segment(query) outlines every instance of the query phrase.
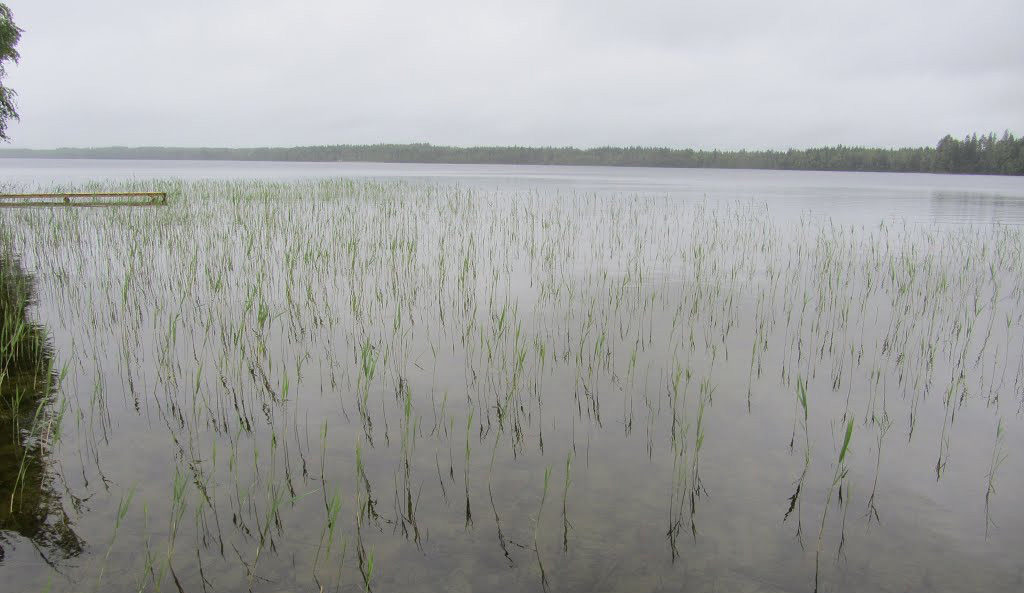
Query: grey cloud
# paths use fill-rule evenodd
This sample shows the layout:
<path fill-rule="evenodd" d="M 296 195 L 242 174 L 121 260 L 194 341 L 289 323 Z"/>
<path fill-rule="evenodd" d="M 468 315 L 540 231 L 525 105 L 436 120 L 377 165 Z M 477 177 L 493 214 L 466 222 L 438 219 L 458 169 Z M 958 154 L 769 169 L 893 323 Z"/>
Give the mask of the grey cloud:
<path fill-rule="evenodd" d="M 718 148 L 803 146 L 838 143 L 892 146 L 932 144 L 943 134 L 1009 129 L 1024 133 L 1024 51 L 1013 30 L 1024 20 L 1024 2 L 996 0 L 981 2 L 750 2 L 608 1 L 518 2 L 440 0 L 436 2 L 235 1 L 7 0 L 24 33 L 21 64 L 10 69 L 8 84 L 18 91 L 22 122 L 12 125 L 13 146 L 38 147 L 104 145 L 203 145 L 232 146 L 424 141 L 455 144 L 658 145 Z"/>

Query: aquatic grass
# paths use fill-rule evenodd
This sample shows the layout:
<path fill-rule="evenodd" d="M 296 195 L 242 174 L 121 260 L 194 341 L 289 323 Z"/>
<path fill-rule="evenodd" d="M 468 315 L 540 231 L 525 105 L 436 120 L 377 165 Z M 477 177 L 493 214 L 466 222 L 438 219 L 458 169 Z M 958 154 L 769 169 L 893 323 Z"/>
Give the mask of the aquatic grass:
<path fill-rule="evenodd" d="M 137 589 L 338 588 L 346 570 L 358 567 L 364 588 L 402 588 L 429 568 L 413 558 L 442 549 L 473 555 L 482 527 L 473 523 L 471 502 L 486 482 L 502 555 L 513 574 L 535 557 L 543 584 L 571 582 L 580 557 L 569 546 L 620 530 L 629 542 L 656 507 L 666 512 L 670 558 L 704 559 L 700 537 L 716 542 L 721 508 L 700 500 L 742 484 L 746 474 L 720 465 L 730 454 L 766 464 L 762 487 L 783 509 L 795 514 L 801 539 L 800 500 L 831 477 L 814 451 L 839 417 L 874 431 L 877 453 L 855 460 L 845 432 L 819 532 L 820 541 L 836 491 L 842 504 L 842 547 L 850 499 L 867 506 L 867 521 L 900 490 L 879 475 L 918 460 L 885 434 L 927 444 L 938 475 L 964 479 L 957 463 L 978 453 L 970 428 L 980 418 L 999 418 L 1006 436 L 1014 434 L 1005 406 L 1024 399 L 1020 231 L 1001 227 L 949 228 L 893 222 L 854 227 L 807 215 L 791 221 L 776 219 L 763 202 L 684 202 L 661 196 L 469 189 L 432 184 L 336 180 L 127 182 L 172 187 L 175 198 L 160 211 L 2 212 L 0 219 L 34 279 L 39 306 L 7 326 L 17 336 L 39 320 L 55 335 L 53 362 L 41 365 L 62 377 L 44 402 L 2 374 L 3 414 L 11 419 L 18 494 L 3 506 L 8 513 L 35 505 L 40 466 L 51 466 L 62 509 L 90 524 L 117 525 L 116 498 L 104 485 L 132 482 L 126 451 L 167 464 L 166 489 L 147 485 L 143 524 L 165 525 L 167 548 L 149 547 L 132 560 L 110 559 L 144 573 Z M 540 547 L 553 519 L 544 516 L 550 471 L 532 525 L 513 486 L 532 470 L 563 462 L 562 563 L 544 566 Z M 986 486 L 985 524 L 1014 495 L 994 497 L 995 475 L 1017 465 L 1003 455 L 1013 441 L 998 433 Z M 13 361 L 40 346 L 0 340 L 0 359 Z M 457 480 L 454 450 L 461 445 L 465 505 L 449 505 Z M 608 490 L 640 504 L 607 512 L 598 493 Z M 875 472 L 872 490 L 851 491 L 852 473 Z M 850 532 L 860 561 L 874 535 Z M 784 430 L 790 427 L 793 470 L 772 455 L 786 452 Z M 95 567 L 103 552 L 86 550 L 81 565 Z M 124 518 L 118 541 L 139 524 Z M 604 473 L 613 461 L 625 464 L 613 479 Z M 846 577 L 819 574 L 822 588 Z M 303 503 L 317 489 L 322 508 Z M 473 440 L 491 449 L 482 459 Z M 645 480 L 642 491 L 622 478 Z M 653 577 L 675 574 L 655 567 Z"/>
<path fill-rule="evenodd" d="M 842 495 L 842 483 L 850 470 L 845 463 L 853 431 L 853 420 L 851 417 L 847 423 L 831 483 L 826 498 L 818 534 L 815 558 L 815 591 L 818 591 L 820 571 L 820 555 L 822 551 L 824 538 L 824 531 L 828 513 L 835 490 L 839 487 L 840 499 Z"/>
<path fill-rule="evenodd" d="M 117 537 L 118 531 L 130 507 L 136 491 L 136 485 L 132 484 L 128 491 L 122 495 L 118 505 L 113 532 L 105 554 L 102 561 L 96 584 L 97 590 L 101 585 L 104 571 Z"/>
<path fill-rule="evenodd" d="M 994 443 L 988 471 L 986 477 L 987 484 L 985 496 L 985 510 L 986 520 L 985 537 L 988 538 L 989 534 L 989 527 L 995 525 L 990 515 L 990 501 L 992 496 L 995 492 L 995 477 L 998 470 L 1008 458 L 1009 454 L 1005 449 L 1005 431 L 1002 418 L 1000 418 L 997 424 Z"/>

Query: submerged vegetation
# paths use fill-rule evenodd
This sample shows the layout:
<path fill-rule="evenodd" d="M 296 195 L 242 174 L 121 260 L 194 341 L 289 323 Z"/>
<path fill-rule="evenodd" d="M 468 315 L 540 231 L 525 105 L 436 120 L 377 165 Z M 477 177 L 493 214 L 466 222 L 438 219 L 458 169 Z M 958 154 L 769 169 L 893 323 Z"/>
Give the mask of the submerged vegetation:
<path fill-rule="evenodd" d="M 121 159 L 166 159 L 317 162 L 342 161 L 421 163 L 564 165 L 746 169 L 952 173 L 1024 175 L 1024 137 L 1016 137 L 1007 131 L 1002 136 L 974 134 L 959 140 L 947 135 L 935 147 L 881 148 L 842 146 L 783 150 L 747 150 L 731 151 L 680 149 L 657 147 L 602 147 L 583 149 L 568 147 L 455 147 L 424 144 L 330 145 L 321 146 L 249 148 L 124 147 L 36 149 L 1 149 L 0 157 Z"/>
<path fill-rule="evenodd" d="M 8 579 L 14 590 L 77 590 L 79 583 L 130 591 L 403 591 L 448 589 L 561 590 L 740 590 L 752 583 L 784 590 L 916 589 L 937 581 L 959 590 L 1011 589 L 1020 570 L 1021 410 L 1024 405 L 1024 232 L 1001 225 L 913 225 L 892 220 L 872 226 L 846 226 L 811 216 L 777 219 L 760 203 L 689 202 L 660 197 L 476 190 L 395 182 L 322 180 L 295 182 L 132 182 L 79 189 L 170 192 L 167 208 L 19 209 L 0 211 L 10 248 L 22 258 L 4 266 L 4 286 L 34 286 L 34 305 L 23 290 L 5 314 L 5 336 L 28 336 L 32 391 L 10 391 L 14 370 L 4 374 L 4 460 L 0 534 L 20 569 Z M 59 534 L 40 538 L 10 512 L 30 508 Z M 62 554 L 35 561 L 42 540 L 59 542 Z"/>

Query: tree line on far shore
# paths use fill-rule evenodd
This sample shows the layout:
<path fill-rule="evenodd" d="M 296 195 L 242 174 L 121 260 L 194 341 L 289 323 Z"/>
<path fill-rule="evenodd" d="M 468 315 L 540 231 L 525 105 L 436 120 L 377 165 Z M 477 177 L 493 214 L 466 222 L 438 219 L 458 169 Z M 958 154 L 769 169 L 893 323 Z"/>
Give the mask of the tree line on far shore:
<path fill-rule="evenodd" d="M 603 147 L 584 149 L 569 147 L 459 147 L 416 144 L 336 145 L 272 148 L 107 147 L 103 148 L 0 149 L 0 157 L 215 160 L 332 162 L 337 161 L 478 164 L 579 165 L 659 167 L 901 172 L 916 172 L 1024 175 L 1024 137 L 1018 138 L 1007 131 L 1002 136 L 974 134 L 959 140 L 947 134 L 935 147 L 897 148 L 893 149 L 841 146 L 787 150 L 731 151 L 680 149 L 648 147 Z"/>

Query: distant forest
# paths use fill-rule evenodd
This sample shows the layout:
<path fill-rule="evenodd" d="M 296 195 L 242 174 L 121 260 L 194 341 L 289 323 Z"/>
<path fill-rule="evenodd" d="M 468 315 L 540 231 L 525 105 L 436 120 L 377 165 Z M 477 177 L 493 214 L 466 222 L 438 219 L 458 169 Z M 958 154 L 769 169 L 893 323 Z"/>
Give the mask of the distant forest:
<path fill-rule="evenodd" d="M 43 150 L 21 149 L 0 149 L 0 157 L 124 159 L 282 161 L 328 162 L 337 161 L 478 164 L 585 165 L 655 167 L 912 172 L 1024 175 L 1024 140 L 1006 131 L 1002 136 L 973 134 L 960 140 L 947 135 L 933 147 L 891 149 L 841 146 L 805 149 L 746 151 L 699 150 L 644 147 L 604 147 L 585 149 L 566 147 L 455 147 L 424 144 L 335 145 L 282 148 L 197 148 L 151 147 L 64 148 Z"/>

